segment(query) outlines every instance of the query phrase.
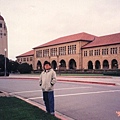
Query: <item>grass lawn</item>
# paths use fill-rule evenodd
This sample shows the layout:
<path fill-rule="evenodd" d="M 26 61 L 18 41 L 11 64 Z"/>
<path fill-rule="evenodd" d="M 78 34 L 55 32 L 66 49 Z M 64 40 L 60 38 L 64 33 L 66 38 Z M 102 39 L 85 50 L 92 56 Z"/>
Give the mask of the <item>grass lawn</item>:
<path fill-rule="evenodd" d="M 43 111 L 38 108 L 27 103 L 26 102 L 14 97 L 0 97 L 0 120 L 59 120 L 59 119 L 49 114 L 47 114 Z"/>

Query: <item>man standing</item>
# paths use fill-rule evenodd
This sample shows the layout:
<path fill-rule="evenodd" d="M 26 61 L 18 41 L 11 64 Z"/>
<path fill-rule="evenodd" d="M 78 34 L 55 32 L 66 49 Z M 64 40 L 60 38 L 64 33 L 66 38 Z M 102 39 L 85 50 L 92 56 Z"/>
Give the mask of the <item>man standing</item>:
<path fill-rule="evenodd" d="M 46 108 L 47 113 L 49 113 L 53 115 L 54 115 L 54 85 L 56 82 L 56 73 L 51 67 L 51 66 L 50 62 L 46 61 L 45 61 L 43 66 L 44 68 L 44 70 L 40 75 L 39 85 L 41 86 L 43 93 L 43 98 Z"/>

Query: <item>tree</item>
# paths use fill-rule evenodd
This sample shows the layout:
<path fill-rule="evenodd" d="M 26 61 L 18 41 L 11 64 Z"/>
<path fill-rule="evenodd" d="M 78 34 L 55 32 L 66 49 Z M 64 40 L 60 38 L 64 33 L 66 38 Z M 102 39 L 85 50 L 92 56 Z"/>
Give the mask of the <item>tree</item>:
<path fill-rule="evenodd" d="M 4 55 L 1 55 L 0 53 L 0 72 L 4 72 L 5 70 L 5 59 Z M 6 71 L 9 72 L 9 60 L 10 59 L 6 58 Z"/>
<path fill-rule="evenodd" d="M 10 60 L 9 62 L 9 66 L 10 72 L 16 73 L 17 71 L 18 73 L 18 69 L 19 63 L 15 61 Z"/>

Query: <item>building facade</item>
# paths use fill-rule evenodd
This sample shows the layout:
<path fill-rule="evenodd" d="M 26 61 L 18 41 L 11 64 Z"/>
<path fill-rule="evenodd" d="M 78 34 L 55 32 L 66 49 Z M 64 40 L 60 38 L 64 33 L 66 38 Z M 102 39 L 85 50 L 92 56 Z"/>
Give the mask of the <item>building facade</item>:
<path fill-rule="evenodd" d="M 83 68 L 86 69 L 120 69 L 120 33 L 116 33 L 118 34 L 114 34 L 105 36 L 97 37 L 94 41 L 89 44 L 86 44 L 88 45 L 82 47 L 83 55 L 82 57 L 84 62 L 83 63 Z"/>
<path fill-rule="evenodd" d="M 8 47 L 7 34 L 7 29 L 6 24 L 3 17 L 0 15 L 0 54 L 5 55 L 7 58 L 8 56 Z"/>
<path fill-rule="evenodd" d="M 19 63 L 20 64 L 25 63 L 29 63 L 27 64 L 31 65 L 32 69 L 33 68 L 34 62 L 34 50 L 30 50 L 32 51 L 29 51 L 25 53 L 18 56 L 16 56 L 18 64 Z"/>
<path fill-rule="evenodd" d="M 33 49 L 33 69 L 36 70 L 42 70 L 42 66 L 44 62 L 45 61 L 49 61 L 54 69 L 64 70 L 71 69 L 82 69 L 80 70 L 89 69 L 114 69 L 120 69 L 120 33 L 103 36 L 98 37 L 87 33 L 82 32 L 84 33 L 80 33 L 63 37 L 56 39 L 41 45 L 34 48 Z M 17 57 L 17 58 L 19 62 L 21 58 L 23 59 L 27 57 L 28 55 L 24 54 L 24 56 L 21 56 Z M 24 59 L 22 63 L 26 61 Z"/>
<path fill-rule="evenodd" d="M 44 44 L 34 48 L 34 69 L 42 69 L 43 62 L 47 60 L 48 61 L 51 63 L 53 68 L 56 69 L 64 70 L 69 69 L 82 69 L 82 46 L 83 46 L 89 43 L 95 39 L 95 37 L 96 36 L 85 33 L 80 33 L 76 34 L 63 37 L 56 39 Z"/>

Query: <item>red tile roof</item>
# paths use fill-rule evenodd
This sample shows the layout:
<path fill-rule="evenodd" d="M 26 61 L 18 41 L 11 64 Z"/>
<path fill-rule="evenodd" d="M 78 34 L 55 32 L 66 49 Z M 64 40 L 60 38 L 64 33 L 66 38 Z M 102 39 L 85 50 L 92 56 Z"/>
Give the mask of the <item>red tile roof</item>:
<path fill-rule="evenodd" d="M 30 50 L 32 51 L 29 51 L 18 56 L 16 56 L 16 58 L 20 57 L 33 56 L 34 54 L 34 50 Z"/>
<path fill-rule="evenodd" d="M 93 41 L 96 36 L 86 33 L 82 32 L 82 33 L 75 34 L 67 36 L 61 37 L 57 39 L 51 41 L 41 45 L 34 48 L 33 49 L 44 47 L 55 45 L 65 43 L 76 41 L 80 40 L 89 41 Z"/>
<path fill-rule="evenodd" d="M 93 47 L 104 46 L 113 44 L 117 44 L 120 43 L 120 33 L 115 33 L 117 34 L 105 35 L 107 36 L 96 37 L 95 40 L 88 44 L 82 47 L 83 48 L 88 48 Z"/>
<path fill-rule="evenodd" d="M 0 20 L 4 20 L 4 19 L 0 14 Z"/>

